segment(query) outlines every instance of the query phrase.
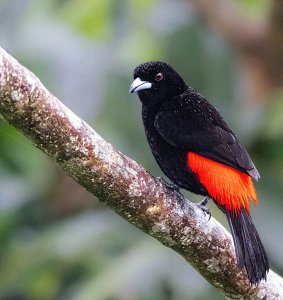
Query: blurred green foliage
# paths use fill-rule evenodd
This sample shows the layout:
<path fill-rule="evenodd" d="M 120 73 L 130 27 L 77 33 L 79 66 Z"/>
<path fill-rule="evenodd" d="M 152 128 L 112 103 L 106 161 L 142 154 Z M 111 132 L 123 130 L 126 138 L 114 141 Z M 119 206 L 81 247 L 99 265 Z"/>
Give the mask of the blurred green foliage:
<path fill-rule="evenodd" d="M 253 213 L 255 221 L 269 254 L 272 267 L 279 273 L 283 273 L 282 244 L 283 224 L 281 215 L 283 186 L 283 93 L 278 93 L 264 105 L 260 103 L 249 105 L 241 100 L 240 90 L 241 80 L 236 59 L 233 52 L 216 33 L 211 31 L 202 24 L 186 1 L 112 0 L 1 0 L 0 5 L 0 29 L 1 45 L 22 63 L 35 72 L 45 85 L 75 112 L 91 123 L 100 134 L 122 151 L 142 164 L 155 175 L 162 175 L 150 153 L 143 131 L 138 98 L 128 93 L 134 67 L 139 63 L 151 60 L 165 60 L 175 67 L 192 86 L 211 99 L 248 147 L 262 175 L 262 179 L 257 185 L 261 204 Z M 19 300 L 71 299 L 76 300 L 143 300 L 222 299 L 218 291 L 210 285 L 179 256 L 156 241 L 128 224 L 67 178 L 40 152 L 18 132 L 0 120 L 0 299 Z M 264 1 L 240 1 L 247 13 L 263 15 L 266 8 Z M 225 222 L 223 214 L 210 204 L 215 217 Z M 197 199 L 195 195 L 186 194 L 192 199 Z"/>
<path fill-rule="evenodd" d="M 70 1 L 65 1 L 60 5 L 59 10 L 59 16 L 63 22 L 72 25 L 74 29 L 80 32 L 85 35 L 96 39 L 97 40 L 103 40 L 108 38 L 109 36 L 112 17 L 112 8 L 110 0 L 85 1 L 77 0 Z"/>

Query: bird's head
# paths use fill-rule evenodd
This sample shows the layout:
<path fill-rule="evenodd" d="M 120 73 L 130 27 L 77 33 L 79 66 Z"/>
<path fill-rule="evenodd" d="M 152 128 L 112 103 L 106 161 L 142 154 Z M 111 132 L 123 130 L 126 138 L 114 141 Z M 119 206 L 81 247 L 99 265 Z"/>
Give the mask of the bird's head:
<path fill-rule="evenodd" d="M 162 103 L 169 100 L 173 97 L 179 95 L 183 93 L 187 87 L 185 83 L 181 77 L 172 67 L 165 63 L 156 61 L 158 62 L 150 62 L 144 63 L 136 67 L 134 71 L 134 80 L 129 90 L 130 93 L 137 92 L 141 101 L 145 106 L 149 106 Z"/>

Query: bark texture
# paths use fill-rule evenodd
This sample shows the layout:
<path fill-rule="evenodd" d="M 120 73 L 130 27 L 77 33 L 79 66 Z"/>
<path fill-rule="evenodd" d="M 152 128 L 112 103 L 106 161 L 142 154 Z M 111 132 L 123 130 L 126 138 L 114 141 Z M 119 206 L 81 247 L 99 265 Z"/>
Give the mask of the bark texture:
<path fill-rule="evenodd" d="M 267 282 L 263 282 L 257 286 L 250 286 L 245 273 L 239 270 L 237 266 L 230 234 L 215 219 L 208 220 L 207 216 L 195 205 L 187 201 L 186 205 L 182 208 L 179 203 L 178 196 L 134 161 L 118 151 L 64 105 L 45 88 L 36 76 L 21 65 L 0 47 L 0 113 L 10 124 L 19 130 L 39 148 L 51 158 L 62 169 L 90 192 L 114 210 L 125 219 L 145 232 L 157 239 L 166 246 L 172 248 L 181 255 L 211 283 L 229 298 L 234 299 L 283 299 L 283 279 L 272 271 L 268 273 Z"/>

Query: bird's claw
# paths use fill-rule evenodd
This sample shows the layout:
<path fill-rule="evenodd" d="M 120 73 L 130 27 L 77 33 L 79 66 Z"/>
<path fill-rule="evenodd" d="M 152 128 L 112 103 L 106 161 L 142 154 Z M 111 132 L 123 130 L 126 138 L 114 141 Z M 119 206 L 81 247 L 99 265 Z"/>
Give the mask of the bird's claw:
<path fill-rule="evenodd" d="M 161 183 L 165 185 L 169 188 L 173 190 L 178 190 L 179 192 L 180 187 L 177 185 L 173 183 L 170 183 L 166 181 L 161 177 L 157 177 L 157 178 Z"/>
<path fill-rule="evenodd" d="M 177 194 L 178 203 L 180 204 L 182 210 L 184 208 L 186 201 L 185 197 L 183 195 L 180 191 L 180 186 L 177 185 L 173 183 L 169 183 L 166 181 L 161 177 L 157 177 L 158 180 L 167 187 L 171 190 L 172 190 L 174 194 Z"/>

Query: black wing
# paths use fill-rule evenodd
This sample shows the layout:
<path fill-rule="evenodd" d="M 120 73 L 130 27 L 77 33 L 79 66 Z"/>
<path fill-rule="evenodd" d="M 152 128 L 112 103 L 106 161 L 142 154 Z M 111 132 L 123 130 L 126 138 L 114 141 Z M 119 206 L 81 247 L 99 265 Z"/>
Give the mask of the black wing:
<path fill-rule="evenodd" d="M 181 96 L 176 97 L 163 105 L 156 117 L 155 122 L 155 127 L 162 137 L 170 144 L 182 150 L 193 152 L 202 156 L 232 167 L 248 174 L 257 180 L 261 178 L 249 155 L 243 146 L 240 144 L 238 139 L 222 118 L 217 110 L 210 104 L 199 94 L 190 92 Z"/>

